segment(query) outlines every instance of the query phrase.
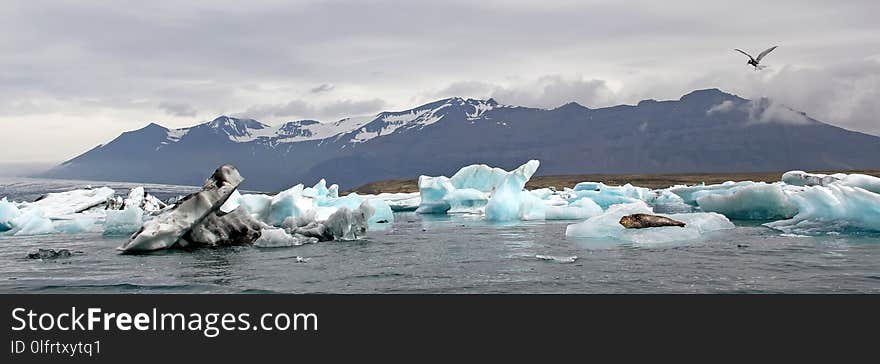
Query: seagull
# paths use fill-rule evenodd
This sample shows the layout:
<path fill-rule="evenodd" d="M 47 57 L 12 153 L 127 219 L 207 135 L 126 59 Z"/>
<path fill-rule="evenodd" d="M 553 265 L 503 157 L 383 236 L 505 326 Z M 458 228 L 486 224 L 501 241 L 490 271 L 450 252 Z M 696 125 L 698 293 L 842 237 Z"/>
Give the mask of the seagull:
<path fill-rule="evenodd" d="M 759 63 L 762 59 L 764 57 L 772 51 L 778 47 L 774 46 L 767 49 L 760 53 L 756 58 L 743 51 L 739 49 L 734 49 L 750 58 L 747 64 L 754 66 L 755 70 L 763 69 L 763 66 L 759 66 Z"/>

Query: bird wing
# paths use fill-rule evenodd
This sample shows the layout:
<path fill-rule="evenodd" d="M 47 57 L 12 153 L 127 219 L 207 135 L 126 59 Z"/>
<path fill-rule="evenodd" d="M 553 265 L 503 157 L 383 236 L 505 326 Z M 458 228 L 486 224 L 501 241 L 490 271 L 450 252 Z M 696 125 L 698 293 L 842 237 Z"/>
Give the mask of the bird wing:
<path fill-rule="evenodd" d="M 752 56 L 745 52 L 739 49 L 734 49 L 737 51 L 745 55 L 751 59 L 754 60 L 754 58 Z"/>
<path fill-rule="evenodd" d="M 774 47 L 769 48 L 766 50 L 765 50 L 759 54 L 756 60 L 759 62 L 760 62 L 760 60 L 772 51 L 778 47 L 776 46 L 772 46 Z"/>

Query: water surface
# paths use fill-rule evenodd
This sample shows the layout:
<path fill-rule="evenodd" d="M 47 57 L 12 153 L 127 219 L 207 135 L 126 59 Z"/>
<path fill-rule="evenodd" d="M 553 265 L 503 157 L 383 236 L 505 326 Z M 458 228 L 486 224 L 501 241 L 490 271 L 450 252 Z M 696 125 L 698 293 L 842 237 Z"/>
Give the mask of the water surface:
<path fill-rule="evenodd" d="M 0 237 L 0 292 L 17 293 L 95 292 L 100 293 L 203 293 L 281 292 L 288 293 L 763 293 L 880 293 L 880 235 L 829 235 L 817 237 L 785 236 L 758 223 L 735 221 L 737 228 L 710 235 L 701 240 L 661 246 L 637 246 L 611 241 L 591 241 L 565 238 L 565 226 L 578 221 L 533 222 L 502 224 L 487 223 L 474 216 L 439 216 L 397 213 L 393 225 L 382 230 L 372 230 L 364 240 L 326 242 L 287 248 L 235 247 L 189 251 L 173 250 L 144 255 L 121 255 L 116 249 L 127 237 L 106 237 L 99 234 Z M 70 258 L 43 261 L 26 259 L 27 253 L 38 248 L 68 249 L 76 253 Z M 179 186 L 169 191 L 147 190 L 152 193 L 173 195 Z M 307 262 L 297 263 L 297 257 L 305 257 Z"/>

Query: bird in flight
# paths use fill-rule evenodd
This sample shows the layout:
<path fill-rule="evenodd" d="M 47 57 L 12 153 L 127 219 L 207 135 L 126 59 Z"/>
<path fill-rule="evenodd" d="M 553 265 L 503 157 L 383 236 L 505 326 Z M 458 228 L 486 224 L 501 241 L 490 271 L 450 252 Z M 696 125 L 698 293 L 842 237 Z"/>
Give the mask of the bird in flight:
<path fill-rule="evenodd" d="M 757 57 L 753 57 L 744 51 L 739 49 L 734 49 L 750 58 L 747 64 L 754 66 L 756 71 L 764 68 L 763 66 L 759 66 L 760 61 L 768 54 L 772 51 L 778 47 L 774 46 L 767 49 L 760 53 Z"/>

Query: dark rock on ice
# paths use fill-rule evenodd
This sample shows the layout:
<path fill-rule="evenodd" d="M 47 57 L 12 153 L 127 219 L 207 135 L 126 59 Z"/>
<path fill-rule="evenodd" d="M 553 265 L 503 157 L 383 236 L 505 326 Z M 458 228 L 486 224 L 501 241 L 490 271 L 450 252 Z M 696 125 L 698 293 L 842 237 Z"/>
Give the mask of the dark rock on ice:
<path fill-rule="evenodd" d="M 222 165 L 205 182 L 201 191 L 191 194 L 181 199 L 171 208 L 162 212 L 153 219 L 148 221 L 133 235 L 129 241 L 121 246 L 120 250 L 127 252 L 149 251 L 179 246 L 185 246 L 189 243 L 181 238 L 189 232 L 211 214 L 216 212 L 243 181 L 242 177 L 233 165 Z M 205 233 L 211 229 L 206 229 Z"/>
<path fill-rule="evenodd" d="M 261 236 L 262 224 L 254 219 L 240 207 L 231 212 L 224 214 L 218 210 L 209 214 L 202 222 L 195 226 L 187 233 L 182 238 L 189 244 L 219 246 L 246 245 L 251 244 Z"/>

